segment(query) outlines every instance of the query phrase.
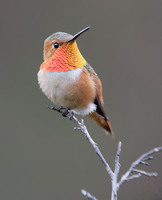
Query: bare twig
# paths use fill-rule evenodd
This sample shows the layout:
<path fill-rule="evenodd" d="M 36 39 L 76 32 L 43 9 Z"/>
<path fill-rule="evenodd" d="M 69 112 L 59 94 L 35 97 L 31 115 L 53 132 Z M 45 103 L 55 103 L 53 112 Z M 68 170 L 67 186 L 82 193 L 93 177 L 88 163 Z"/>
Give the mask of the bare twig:
<path fill-rule="evenodd" d="M 116 200 L 117 198 L 118 184 L 118 176 L 120 168 L 119 157 L 120 157 L 121 147 L 122 143 L 120 142 L 119 141 L 116 155 L 115 162 L 115 167 L 113 175 L 112 183 L 112 187 L 111 200 Z"/>
<path fill-rule="evenodd" d="M 117 200 L 117 193 L 120 187 L 124 182 L 129 181 L 133 179 L 141 177 L 143 175 L 151 177 L 156 177 L 158 174 L 155 172 L 147 172 L 143 170 L 137 169 L 135 168 L 140 165 L 144 165 L 148 166 L 149 164 L 150 163 L 146 162 L 153 159 L 152 153 L 153 154 L 157 152 L 162 151 L 162 146 L 160 147 L 155 148 L 140 156 L 137 160 L 133 162 L 128 170 L 121 178 L 119 182 L 118 183 L 118 178 L 120 167 L 119 159 L 120 157 L 121 147 L 122 143 L 120 142 L 119 141 L 115 160 L 115 166 L 114 173 L 107 162 L 103 156 L 97 144 L 91 137 L 82 118 L 80 122 L 76 117 L 75 117 L 72 111 L 66 108 L 60 107 L 62 108 L 48 107 L 51 109 L 56 111 L 60 113 L 65 117 L 67 117 L 71 120 L 78 124 L 78 126 L 73 129 L 81 131 L 93 147 L 96 153 L 97 154 L 104 165 L 108 174 L 110 176 L 112 184 L 112 189 L 111 200 Z M 91 200 L 97 200 L 97 198 L 93 196 L 85 190 L 81 190 L 81 193 L 87 198 Z"/>
<path fill-rule="evenodd" d="M 127 181 L 129 181 L 133 179 L 138 178 L 142 176 L 139 172 L 138 174 L 136 174 L 132 175 L 127 178 Z"/>
<path fill-rule="evenodd" d="M 133 162 L 128 170 L 121 178 L 118 184 L 119 184 L 119 187 L 125 182 L 131 179 L 129 177 L 133 172 L 137 172 L 141 174 L 142 176 L 142 174 L 148 176 L 154 176 L 154 177 L 158 175 L 156 172 L 146 172 L 142 170 L 134 169 L 141 164 L 147 165 L 145 164 L 147 163 L 144 161 L 148 160 L 152 160 L 153 158 L 152 154 L 156 153 L 157 152 L 162 151 L 162 145 L 161 147 L 157 147 L 151 150 L 146 153 L 141 155 L 137 160 Z"/>
<path fill-rule="evenodd" d="M 93 200 L 97 200 L 97 198 L 93 196 L 85 190 L 82 189 L 81 192 L 87 199 Z"/>
<path fill-rule="evenodd" d="M 150 176 L 154 177 L 158 176 L 158 173 L 156 172 L 147 172 L 143 170 L 135 169 L 133 169 L 133 172 L 137 172 L 141 174 L 142 176 L 142 174 L 146 176 L 149 176 L 152 177 Z"/>
<path fill-rule="evenodd" d="M 104 165 L 112 181 L 113 176 L 113 173 L 109 165 L 103 156 L 98 147 L 97 143 L 95 143 L 93 139 L 91 137 L 84 123 L 84 121 L 85 120 L 81 119 L 81 123 L 74 115 L 73 112 L 69 110 L 67 115 L 65 116 L 67 117 L 71 120 L 78 124 L 80 126 L 78 127 L 73 128 L 76 130 L 80 130 L 85 136 L 90 143 L 93 147 L 96 153 L 97 154 Z M 64 113 L 63 108 L 59 109 L 54 107 L 49 107 L 49 108 L 58 112 L 62 114 Z"/>
<path fill-rule="evenodd" d="M 74 117 L 76 123 L 78 123 L 80 130 L 85 136 L 89 142 L 90 142 L 94 149 L 96 153 L 97 154 L 104 165 L 112 181 L 113 177 L 113 173 L 109 165 L 105 159 L 100 151 L 100 150 L 97 143 L 95 143 L 93 139 L 91 137 L 84 123 L 83 119 L 82 118 L 80 123 L 76 117 Z M 78 126 L 77 129 L 78 131 Z"/>

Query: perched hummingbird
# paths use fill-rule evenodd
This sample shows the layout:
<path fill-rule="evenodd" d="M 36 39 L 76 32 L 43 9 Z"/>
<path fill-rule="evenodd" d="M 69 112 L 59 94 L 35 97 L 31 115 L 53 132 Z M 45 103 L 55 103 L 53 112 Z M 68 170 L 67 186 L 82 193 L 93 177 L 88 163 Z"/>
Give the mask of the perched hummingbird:
<path fill-rule="evenodd" d="M 107 117 L 103 107 L 102 84 L 96 73 L 83 57 L 79 50 L 77 45 L 76 40 L 79 36 L 91 27 L 87 27 L 79 32 L 73 36 L 67 33 L 61 32 L 57 32 L 53 34 L 46 39 L 44 43 L 44 61 L 41 65 L 38 74 L 38 80 L 40 87 L 47 97 L 55 104 L 71 109 L 75 113 L 79 115 L 85 115 L 91 118 L 108 133 L 113 134 L 111 126 L 108 117 Z"/>

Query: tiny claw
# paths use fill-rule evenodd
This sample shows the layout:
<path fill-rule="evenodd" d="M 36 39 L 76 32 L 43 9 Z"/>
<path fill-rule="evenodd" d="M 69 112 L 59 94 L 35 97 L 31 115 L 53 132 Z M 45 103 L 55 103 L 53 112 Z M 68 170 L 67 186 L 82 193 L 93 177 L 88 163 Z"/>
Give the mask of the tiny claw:
<path fill-rule="evenodd" d="M 66 111 L 66 108 L 62 106 L 59 108 L 58 109 L 59 113 L 60 111 L 65 109 Z"/>
<path fill-rule="evenodd" d="M 52 106 L 48 106 L 49 109 L 52 110 L 56 110 L 56 108 Z"/>
<path fill-rule="evenodd" d="M 70 109 L 69 108 L 65 108 L 65 109 L 62 114 L 62 116 L 67 117 L 68 113 L 69 115 L 69 111 Z"/>
<path fill-rule="evenodd" d="M 62 112 L 60 111 L 67 108 L 60 106 L 62 107 L 58 108 L 52 106 L 48 106 L 49 109 L 52 110 L 59 112 Z"/>

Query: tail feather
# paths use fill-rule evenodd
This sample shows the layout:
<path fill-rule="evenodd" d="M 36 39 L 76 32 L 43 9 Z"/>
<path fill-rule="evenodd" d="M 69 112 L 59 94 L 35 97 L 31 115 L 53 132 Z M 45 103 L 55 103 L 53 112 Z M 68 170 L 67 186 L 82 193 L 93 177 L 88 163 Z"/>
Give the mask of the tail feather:
<path fill-rule="evenodd" d="M 90 117 L 92 119 L 100 126 L 105 130 L 106 134 L 111 134 L 113 136 L 114 135 L 113 132 L 110 122 L 108 119 L 106 119 L 102 116 L 96 112 L 93 112 L 89 114 L 88 117 Z"/>

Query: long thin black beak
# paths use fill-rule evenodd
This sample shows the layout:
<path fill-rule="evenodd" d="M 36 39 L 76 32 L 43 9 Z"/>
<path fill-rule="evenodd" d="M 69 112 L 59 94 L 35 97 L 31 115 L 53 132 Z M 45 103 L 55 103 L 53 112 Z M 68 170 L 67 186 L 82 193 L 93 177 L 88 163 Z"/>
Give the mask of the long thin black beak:
<path fill-rule="evenodd" d="M 89 26 L 85 28 L 76 34 L 75 34 L 71 40 L 67 41 L 67 43 L 71 42 L 75 40 L 83 33 L 90 29 L 90 26 Z"/>

